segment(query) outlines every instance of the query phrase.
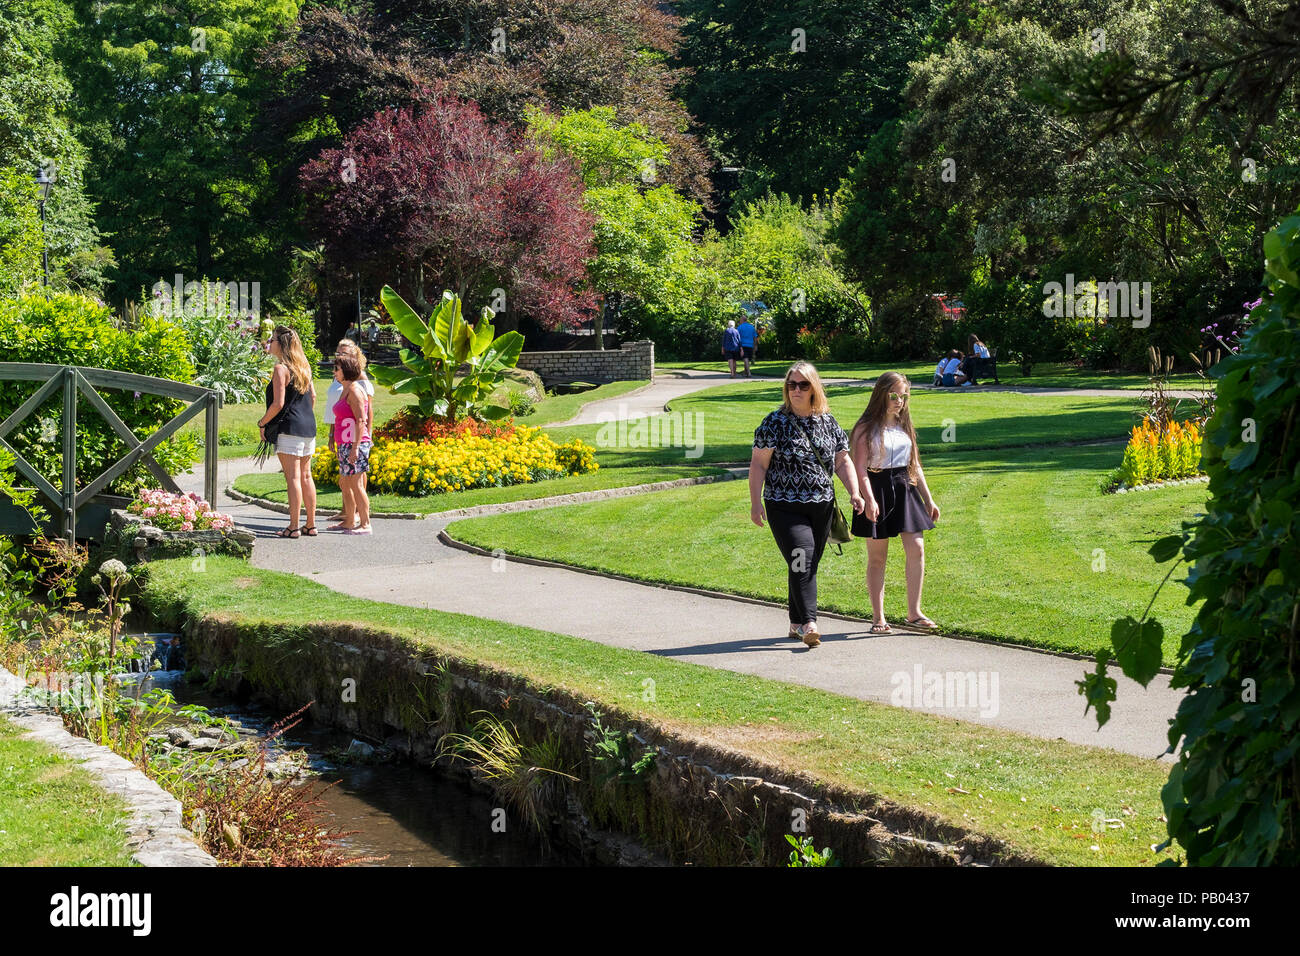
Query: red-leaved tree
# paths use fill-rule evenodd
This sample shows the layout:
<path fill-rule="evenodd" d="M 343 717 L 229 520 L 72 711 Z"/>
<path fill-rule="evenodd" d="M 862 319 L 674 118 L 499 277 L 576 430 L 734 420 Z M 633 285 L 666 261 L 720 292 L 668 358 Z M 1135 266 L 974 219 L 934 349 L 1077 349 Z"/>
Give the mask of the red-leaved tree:
<path fill-rule="evenodd" d="M 595 305 L 584 281 L 586 260 L 593 256 L 592 216 L 583 209 L 581 184 L 571 164 L 563 158 L 550 159 L 505 126 L 488 123 L 475 104 L 442 95 L 412 108 L 382 110 L 345 137 L 343 148 L 326 150 L 304 166 L 299 178 L 308 198 L 307 224 L 335 261 L 353 266 L 354 271 L 391 276 L 386 281 L 427 310 L 446 287 L 460 295 L 469 314 L 482 305 L 493 305 L 492 289 L 505 290 L 507 311 L 527 314 L 547 329 L 574 322 Z"/>

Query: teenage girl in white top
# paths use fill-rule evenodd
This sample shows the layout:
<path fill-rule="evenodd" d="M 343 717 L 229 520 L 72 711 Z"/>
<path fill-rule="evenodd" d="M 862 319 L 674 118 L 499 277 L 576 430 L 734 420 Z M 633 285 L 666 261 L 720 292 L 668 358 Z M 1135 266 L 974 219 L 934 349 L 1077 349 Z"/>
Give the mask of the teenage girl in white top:
<path fill-rule="evenodd" d="M 932 529 L 941 512 L 934 501 L 920 465 L 916 437 L 907 405 L 910 395 L 909 381 L 899 373 L 887 372 L 877 379 L 868 405 L 851 431 L 850 456 L 860 470 L 860 482 L 866 502 L 866 511 L 853 517 L 852 534 L 866 539 L 868 555 L 867 582 L 873 610 L 872 634 L 885 634 L 891 631 L 884 612 L 884 583 L 890 537 L 900 536 L 906 559 L 907 624 L 930 631 L 938 626 L 923 613 L 921 606 L 924 565 L 923 531 Z"/>

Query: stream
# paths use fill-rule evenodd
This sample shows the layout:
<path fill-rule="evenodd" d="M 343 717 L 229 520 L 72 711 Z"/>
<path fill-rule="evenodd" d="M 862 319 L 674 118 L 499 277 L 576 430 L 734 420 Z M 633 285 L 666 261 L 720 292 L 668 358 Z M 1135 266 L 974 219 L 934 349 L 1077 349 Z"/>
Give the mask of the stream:
<path fill-rule="evenodd" d="M 321 822 L 340 831 L 358 831 L 340 841 L 345 852 L 352 857 L 387 856 L 384 860 L 360 865 L 392 867 L 520 866 L 579 866 L 576 854 L 556 845 L 545 847 L 539 835 L 508 813 L 506 832 L 493 832 L 491 825 L 495 800 L 435 771 L 400 758 L 380 763 L 356 763 L 336 758 L 353 743 L 354 734 L 313 723 L 306 716 L 271 747 L 268 760 L 289 750 L 305 750 L 311 772 L 306 782 L 332 783 L 320 799 L 329 816 Z M 197 704 L 241 726 L 248 739 L 264 740 L 281 716 L 251 701 L 243 704 L 185 681 L 183 669 L 152 671 L 153 687 L 170 690 L 178 706 Z M 163 635 L 148 635 L 159 640 L 159 659 L 166 658 Z"/>

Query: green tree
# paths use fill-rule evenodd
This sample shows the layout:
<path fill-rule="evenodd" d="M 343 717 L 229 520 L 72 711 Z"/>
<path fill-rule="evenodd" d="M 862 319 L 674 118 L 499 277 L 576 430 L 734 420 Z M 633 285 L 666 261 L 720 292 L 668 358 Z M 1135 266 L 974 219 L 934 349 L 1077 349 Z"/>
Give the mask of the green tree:
<path fill-rule="evenodd" d="M 690 71 L 682 85 L 686 105 L 707 130 L 718 156 L 745 170 L 740 200 L 755 198 L 770 190 L 809 200 L 832 189 L 881 124 L 900 115 L 908 62 L 920 55 L 939 26 L 947 0 L 764 0 L 686 0 L 676 6 L 687 20 L 679 62 Z"/>
<path fill-rule="evenodd" d="M 40 225 L 36 210 L 36 187 L 32 180 L 13 169 L 0 169 L 0 296 L 14 296 L 27 282 L 39 281 L 41 266 L 41 240 Z"/>
<path fill-rule="evenodd" d="M 87 170 L 88 187 L 99 201 L 99 224 L 116 237 L 115 296 L 134 300 L 141 288 L 177 273 L 279 284 L 281 264 L 266 254 L 274 247 L 270 228 L 255 212 L 269 187 L 266 163 L 258 158 L 253 123 L 265 81 L 254 69 L 254 54 L 296 18 L 298 0 L 190 0 L 131 2 L 75 1 L 78 22 L 68 58 L 93 159 Z"/>
<path fill-rule="evenodd" d="M 51 286 L 56 289 L 76 289 L 96 294 L 103 286 L 105 270 L 113 264 L 112 253 L 101 242 L 83 180 L 88 159 L 71 108 L 75 94 L 61 58 L 64 38 L 76 34 L 77 26 L 70 4 L 61 0 L 0 0 L 0 169 L 10 169 L 29 183 L 40 169 L 54 182 L 46 206 L 45 241 L 48 245 Z M 36 212 L 35 190 L 22 190 L 22 196 L 7 190 L 5 203 L 25 202 Z M 38 246 L 34 278 L 40 279 L 40 252 Z M 26 216 L 10 204 L 10 212 Z"/>
<path fill-rule="evenodd" d="M 612 107 L 569 112 L 557 117 L 535 109 L 526 113 L 532 134 L 540 142 L 571 157 L 578 167 L 585 186 L 584 206 L 596 216 L 594 231 L 596 254 L 586 265 L 592 287 L 602 299 L 595 325 L 595 347 L 602 350 L 605 320 L 611 304 L 620 310 L 629 305 L 653 311 L 667 311 L 692 298 L 698 278 L 698 254 L 692 238 L 701 213 L 699 205 L 682 195 L 670 184 L 655 185 L 669 149 L 640 124 L 619 125 Z"/>

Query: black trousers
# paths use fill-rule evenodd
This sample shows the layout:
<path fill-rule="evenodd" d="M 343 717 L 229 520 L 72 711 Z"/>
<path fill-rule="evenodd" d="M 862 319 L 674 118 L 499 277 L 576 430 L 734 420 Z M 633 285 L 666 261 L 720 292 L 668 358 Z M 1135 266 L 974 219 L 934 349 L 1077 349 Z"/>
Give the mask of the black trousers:
<path fill-rule="evenodd" d="M 817 619 L 817 596 L 816 571 L 829 537 L 833 512 L 833 502 L 805 503 L 781 502 L 764 499 L 764 505 L 771 530 L 788 568 L 788 601 L 790 623 L 801 626 Z"/>

